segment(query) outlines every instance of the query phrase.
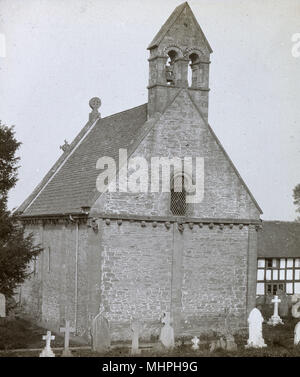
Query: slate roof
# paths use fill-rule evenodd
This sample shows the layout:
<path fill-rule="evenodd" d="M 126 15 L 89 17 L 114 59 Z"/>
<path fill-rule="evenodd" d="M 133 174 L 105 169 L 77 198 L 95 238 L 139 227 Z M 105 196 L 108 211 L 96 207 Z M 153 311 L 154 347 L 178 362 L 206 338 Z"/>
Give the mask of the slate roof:
<path fill-rule="evenodd" d="M 270 257 L 300 257 L 300 223 L 294 222 L 270 221 L 263 221 L 263 229 L 258 231 L 258 256 L 267 258 Z"/>
<path fill-rule="evenodd" d="M 148 47 L 149 50 L 158 46 L 177 19 L 185 8 L 189 8 L 188 9 L 191 13 L 198 27 L 199 31 L 202 35 L 202 36 L 205 41 L 210 52 L 213 52 L 212 48 L 207 40 L 205 35 L 202 30 L 193 13 L 187 2 L 184 2 L 176 8 L 167 20 L 160 29 Z"/>
<path fill-rule="evenodd" d="M 60 165 L 54 173 L 49 172 L 47 182 L 39 186 L 31 198 L 30 203 L 26 201 L 21 205 L 17 211 L 24 211 L 23 216 L 34 216 L 48 214 L 55 214 L 78 213 L 82 212 L 81 207 L 86 206 L 91 206 L 91 201 L 96 191 L 96 179 L 100 172 L 96 168 L 96 163 L 99 158 L 105 156 L 113 157 L 117 162 L 120 148 L 130 149 L 142 131 L 142 125 L 147 121 L 147 103 L 138 107 L 100 119 L 96 123 L 76 144 L 73 152 L 66 160 L 61 159 Z"/>

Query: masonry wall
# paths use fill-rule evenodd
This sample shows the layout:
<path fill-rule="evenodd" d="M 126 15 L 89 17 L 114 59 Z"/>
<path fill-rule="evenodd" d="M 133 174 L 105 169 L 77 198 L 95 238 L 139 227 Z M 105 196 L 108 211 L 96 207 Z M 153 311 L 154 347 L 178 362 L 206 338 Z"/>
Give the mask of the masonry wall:
<path fill-rule="evenodd" d="M 157 122 L 132 155 L 132 158 L 142 156 L 148 161 L 149 171 L 152 157 L 163 157 L 170 158 L 177 157 L 181 159 L 185 157 L 199 157 L 204 159 L 204 197 L 200 203 L 189 205 L 189 217 L 210 218 L 259 219 L 259 211 L 242 182 L 236 171 L 209 128 L 193 104 L 187 91 L 183 90 L 176 98 L 163 115 Z M 107 192 L 101 195 L 93 207 L 95 213 L 100 212 L 105 213 L 167 216 L 172 215 L 170 211 L 170 196 L 168 192 L 150 192 L 150 184 L 148 193 L 114 192 Z M 128 175 L 129 179 L 133 172 L 129 171 Z"/>
<path fill-rule="evenodd" d="M 89 272 L 96 268 L 100 272 L 100 250 L 98 241 L 96 254 L 93 245 L 95 235 L 85 223 L 80 225 L 62 223 L 52 224 L 26 225 L 26 232 L 34 232 L 36 240 L 44 249 L 38 257 L 36 263 L 36 269 L 33 262 L 30 267 L 32 274 L 21 287 L 20 297 L 24 310 L 31 318 L 47 328 L 58 331 L 60 326 L 64 325 L 65 320 L 70 320 L 72 326 L 76 327 L 78 335 L 89 338 L 90 322 L 98 312 L 99 306 L 99 273 L 96 282 L 94 278 L 96 273 L 92 276 Z"/>
<path fill-rule="evenodd" d="M 239 225 L 234 225 L 231 229 L 228 225 L 221 229 L 217 224 L 211 229 L 207 226 L 200 228 L 196 226 L 192 229 L 186 229 L 183 235 L 184 239 L 183 262 L 182 299 L 182 320 L 183 328 L 187 330 L 191 328 L 218 330 L 224 331 L 226 314 L 230 319 L 230 325 L 236 329 L 246 326 L 247 310 L 248 272 L 247 268 L 248 256 L 248 226 L 240 229 Z"/>
<path fill-rule="evenodd" d="M 149 338 L 153 335 L 159 335 L 160 323 L 160 317 L 163 311 L 171 311 L 171 290 L 173 231 L 165 227 L 164 223 L 160 223 L 154 228 L 152 223 L 147 223 L 145 227 L 141 227 L 141 222 L 122 221 L 122 225 L 118 225 L 117 221 L 113 219 L 108 226 L 103 220 L 101 224 L 103 235 L 101 243 L 102 252 L 101 281 L 101 301 L 112 330 L 112 340 L 119 340 L 130 339 L 130 324 L 132 318 L 137 318 L 146 324 L 143 334 L 143 338 Z"/>
<path fill-rule="evenodd" d="M 249 247 L 249 226 L 226 225 L 221 228 L 216 223 L 211 230 L 210 225 L 184 224 L 183 232 L 179 231 L 176 221 L 167 229 L 164 222 L 148 222 L 143 225 L 141 221 L 123 221 L 118 224 L 117 220 L 100 220 L 103 237 L 101 243 L 102 253 L 101 282 L 101 301 L 106 316 L 110 323 L 113 340 L 130 340 L 130 323 L 132 318 L 137 318 L 145 325 L 141 336 L 145 341 L 159 335 L 161 325 L 159 319 L 163 311 L 171 311 L 176 336 L 191 334 L 197 331 L 204 333 L 213 330 L 223 332 L 226 318 L 230 324 L 230 329 L 234 331 L 246 327 L 248 305 L 254 305 L 246 301 L 248 293 L 255 285 L 256 271 L 254 267 L 249 275 L 248 261 L 250 252 L 255 254 L 256 243 L 251 241 L 251 251 Z M 250 237 L 256 237 L 256 230 L 254 232 Z"/>

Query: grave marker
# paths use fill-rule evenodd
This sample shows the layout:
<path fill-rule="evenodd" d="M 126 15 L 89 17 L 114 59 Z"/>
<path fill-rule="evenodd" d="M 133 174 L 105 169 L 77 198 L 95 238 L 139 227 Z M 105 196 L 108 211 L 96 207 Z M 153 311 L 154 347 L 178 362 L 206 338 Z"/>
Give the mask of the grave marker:
<path fill-rule="evenodd" d="M 199 349 L 199 345 L 200 339 L 196 336 L 195 335 L 192 339 L 192 345 L 193 343 L 192 348 L 192 349 L 196 351 L 197 350 Z"/>
<path fill-rule="evenodd" d="M 51 335 L 51 331 L 47 331 L 47 335 L 45 335 L 43 336 L 43 340 L 46 340 L 46 345 L 45 347 L 40 354 L 39 357 L 55 357 L 55 355 L 52 350 L 51 347 L 51 340 L 54 340 L 55 338 L 56 337 Z"/>
<path fill-rule="evenodd" d="M 250 313 L 248 318 L 249 330 L 249 337 L 247 343 L 246 348 L 260 348 L 265 347 L 267 346 L 264 341 L 262 334 L 262 324 L 264 320 L 262 316 L 260 311 L 256 308 L 254 308 Z"/>
<path fill-rule="evenodd" d="M 278 304 L 282 301 L 277 297 L 279 296 L 275 295 L 271 302 L 274 303 L 274 313 L 267 323 L 270 325 L 275 326 L 279 324 L 283 324 L 283 322 L 278 313 Z"/>
<path fill-rule="evenodd" d="M 300 322 L 298 322 L 295 327 L 294 332 L 294 345 L 300 345 Z"/>
<path fill-rule="evenodd" d="M 70 333 L 76 332 L 75 331 L 75 329 L 71 327 L 70 326 L 70 321 L 66 321 L 65 327 L 60 328 L 60 332 L 66 333 L 65 334 L 64 345 L 64 349 L 62 355 L 62 357 L 71 357 L 73 356 L 69 348 L 69 343 Z"/>
<path fill-rule="evenodd" d="M 163 315 L 162 322 L 164 325 L 161 330 L 160 336 L 159 339 L 164 346 L 165 347 L 169 349 L 174 347 L 175 343 L 174 338 L 174 332 L 173 327 L 169 324 L 171 323 L 170 314 L 169 312 L 164 312 Z"/>
<path fill-rule="evenodd" d="M 0 293 L 0 317 L 6 317 L 6 299 L 4 294 Z"/>
<path fill-rule="evenodd" d="M 100 352 L 106 352 L 110 347 L 111 342 L 110 331 L 108 321 L 104 316 L 102 311 L 100 311 L 98 315 L 93 319 L 92 326 L 92 347 L 93 351 Z"/>
<path fill-rule="evenodd" d="M 141 351 L 139 348 L 139 333 L 141 329 L 140 323 L 138 321 L 134 320 L 131 325 L 132 336 L 132 340 L 131 355 L 137 355 L 141 353 Z"/>

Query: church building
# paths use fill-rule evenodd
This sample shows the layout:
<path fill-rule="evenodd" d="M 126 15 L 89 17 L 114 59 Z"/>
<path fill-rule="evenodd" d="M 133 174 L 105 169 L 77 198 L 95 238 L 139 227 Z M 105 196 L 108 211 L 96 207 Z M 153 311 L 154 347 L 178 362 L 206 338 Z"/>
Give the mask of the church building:
<path fill-rule="evenodd" d="M 19 217 L 28 232 L 33 232 L 37 243 L 44 249 L 31 266 L 32 276 L 21 286 L 20 297 L 24 308 L 37 322 L 54 331 L 69 320 L 79 336 L 89 338 L 92 320 L 101 311 L 108 320 L 113 341 L 130 339 L 130 323 L 135 317 L 144 324 L 142 338 L 149 339 L 158 335 L 160 330 L 160 319 L 163 312 L 170 312 L 176 337 L 203 332 L 223 329 L 227 317 L 236 330 L 246 327 L 248 314 L 255 305 L 256 298 L 258 237 L 262 223 L 260 217 L 262 211 L 218 139 L 208 121 L 210 56 L 213 51 L 187 2 L 176 8 L 149 45 L 149 64 L 148 103 L 104 118 L 99 114 L 100 98 L 93 98 L 90 102 L 91 111 L 89 120 L 71 144 L 64 144 L 62 155 L 34 191 L 18 209 Z M 120 151 L 126 151 L 129 160 L 141 157 L 149 163 L 153 157 L 201 160 L 203 171 L 203 196 L 201 201 L 192 204 L 187 200 L 188 188 L 195 180 L 194 174 L 181 174 L 174 168 L 170 176 L 170 190 L 135 192 L 122 190 L 98 192 L 97 181 L 104 167 L 99 168 L 98 159 L 105 156 L 116 162 L 118 177 L 124 167 L 119 161 Z M 177 192 L 176 185 L 178 181 L 183 183 L 182 192 Z M 128 178 L 136 173 L 133 168 L 128 168 Z"/>

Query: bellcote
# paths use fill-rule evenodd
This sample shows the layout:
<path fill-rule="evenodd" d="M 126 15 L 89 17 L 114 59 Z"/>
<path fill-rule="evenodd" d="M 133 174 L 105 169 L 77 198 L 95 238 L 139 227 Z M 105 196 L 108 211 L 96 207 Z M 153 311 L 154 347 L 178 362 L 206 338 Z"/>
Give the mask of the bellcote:
<path fill-rule="evenodd" d="M 208 114 L 209 71 L 210 57 L 212 50 L 192 11 L 187 2 L 185 2 L 176 8 L 157 34 L 147 49 L 150 51 L 149 66 L 149 89 L 148 112 L 150 118 L 163 111 L 169 100 L 177 93 L 178 89 L 185 88 L 190 90 L 190 93 L 201 109 L 205 118 L 207 118 Z"/>

